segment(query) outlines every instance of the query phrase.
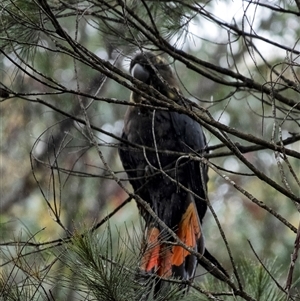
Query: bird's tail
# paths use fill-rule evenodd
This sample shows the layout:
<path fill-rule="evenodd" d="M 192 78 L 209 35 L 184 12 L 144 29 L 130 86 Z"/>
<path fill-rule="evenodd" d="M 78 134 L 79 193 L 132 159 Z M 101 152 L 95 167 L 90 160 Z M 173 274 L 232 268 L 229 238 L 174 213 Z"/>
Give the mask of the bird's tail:
<path fill-rule="evenodd" d="M 146 231 L 144 251 L 143 252 L 140 268 L 143 274 L 154 275 L 158 276 L 154 290 L 157 293 L 161 288 L 162 283 L 161 278 L 168 278 L 172 277 L 181 279 L 182 280 L 193 280 L 198 262 L 197 257 L 181 246 L 173 239 L 166 235 L 162 235 L 167 232 L 164 230 L 160 230 L 160 226 L 150 225 Z M 176 233 L 180 241 L 198 253 L 203 254 L 205 249 L 204 244 L 204 240 L 200 223 L 196 207 L 194 203 L 190 202 L 185 211 L 178 226 Z"/>

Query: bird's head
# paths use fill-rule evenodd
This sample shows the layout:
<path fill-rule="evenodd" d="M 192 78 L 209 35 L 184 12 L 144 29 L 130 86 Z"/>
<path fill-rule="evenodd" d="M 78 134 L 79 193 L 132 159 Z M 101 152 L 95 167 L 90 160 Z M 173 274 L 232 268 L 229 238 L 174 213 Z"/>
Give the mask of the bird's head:
<path fill-rule="evenodd" d="M 144 52 L 135 56 L 132 60 L 130 66 L 130 72 L 133 77 L 141 81 L 146 84 L 151 86 L 165 96 L 172 99 L 176 99 L 178 94 L 176 91 L 179 92 L 179 88 L 172 69 L 167 61 L 162 57 L 154 54 L 150 52 Z M 131 101 L 137 103 L 142 102 L 144 98 L 137 94 L 134 91 L 131 95 Z"/>

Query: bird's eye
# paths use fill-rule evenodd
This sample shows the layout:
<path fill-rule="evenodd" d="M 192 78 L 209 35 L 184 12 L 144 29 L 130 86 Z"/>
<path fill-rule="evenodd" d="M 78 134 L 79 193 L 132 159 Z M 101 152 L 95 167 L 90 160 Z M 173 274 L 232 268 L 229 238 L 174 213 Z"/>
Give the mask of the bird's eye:
<path fill-rule="evenodd" d="M 131 71 L 131 75 L 137 79 L 145 83 L 146 83 L 149 77 L 149 72 L 141 65 L 137 63 L 137 64 L 134 65 Z"/>

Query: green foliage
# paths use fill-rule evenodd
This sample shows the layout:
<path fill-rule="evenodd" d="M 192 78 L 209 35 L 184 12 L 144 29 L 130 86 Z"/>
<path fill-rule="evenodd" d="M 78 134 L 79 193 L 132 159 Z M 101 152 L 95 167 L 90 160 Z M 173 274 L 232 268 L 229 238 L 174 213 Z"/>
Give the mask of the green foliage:
<path fill-rule="evenodd" d="M 115 238 L 109 226 L 101 235 L 87 231 L 84 235 L 76 234 L 67 248 L 60 260 L 66 264 L 69 270 L 63 275 L 62 280 L 65 286 L 73 286 L 75 282 L 77 287 L 81 293 L 85 293 L 88 298 L 96 298 L 96 300 L 118 301 L 133 300 L 140 300 L 175 301 L 182 298 L 182 293 L 179 289 L 178 285 L 174 285 L 170 288 L 162 289 L 159 295 L 155 299 L 153 296 L 152 288 L 156 278 L 148 276 L 143 280 L 139 279 L 138 265 L 140 260 L 136 247 L 140 241 L 136 237 L 120 234 Z"/>
<path fill-rule="evenodd" d="M 41 24 L 44 22 L 41 19 L 40 9 L 35 1 L 24 1 L 20 0 L 16 1 L 8 0 L 4 0 L 1 5 L 0 26 L 0 46 L 2 50 L 7 52 L 16 51 L 26 60 L 32 60 L 36 48 L 41 37 Z"/>
<path fill-rule="evenodd" d="M 179 279 L 170 280 L 171 284 L 162 288 L 158 296 L 154 298 L 152 290 L 156 278 L 149 276 L 142 278 L 138 271 L 138 267 L 140 259 L 137 247 L 141 239 L 138 234 L 129 236 L 128 232 L 121 234 L 118 229 L 115 233 L 109 226 L 100 233 L 89 230 L 75 233 L 71 241 L 67 241 L 50 256 L 55 259 L 51 262 L 45 259 L 47 252 L 43 252 L 37 257 L 34 253 L 30 256 L 31 247 L 20 247 L 16 246 L 15 250 L 11 249 L 10 253 L 18 255 L 12 270 L 4 269 L 0 281 L 0 293 L 4 300 L 43 300 L 49 298 L 46 287 L 51 283 L 64 289 L 74 289 L 74 300 L 82 300 L 125 301 L 129 300 L 160 301 L 221 300 L 225 301 L 236 300 L 245 300 L 242 296 L 235 296 L 228 285 L 209 276 L 202 283 L 195 280 L 187 295 L 180 290 L 180 283 Z M 286 300 L 286 295 L 279 287 L 282 280 L 282 274 L 276 260 L 267 263 L 263 267 L 259 262 L 244 258 L 237 267 L 237 271 L 240 277 L 245 293 L 249 295 L 246 300 L 267 301 L 281 301 Z M 64 294 L 60 294 L 55 300 L 64 300 Z M 54 269 L 55 273 L 50 270 L 54 263 Z M 59 269 L 57 259 L 62 265 Z M 295 287 L 299 279 L 294 282 Z M 299 294 L 296 289 L 294 295 Z"/>
<path fill-rule="evenodd" d="M 24 243 L 23 239 L 25 235 L 22 238 L 21 234 L 18 238 L 14 238 L 16 244 L 5 249 L 2 246 L 0 253 L 1 270 L 0 277 L 0 300 L 17 301 L 23 300 L 28 301 L 42 300 L 46 298 L 45 288 L 48 282 L 51 278 L 48 278 L 49 269 L 52 265 L 49 259 L 50 255 L 45 252 L 37 252 L 36 248 L 29 247 L 30 243 L 29 241 Z"/>
<path fill-rule="evenodd" d="M 277 265 L 277 259 L 272 262 L 268 260 L 264 267 L 258 261 L 254 261 L 246 258 L 242 258 L 238 267 L 238 272 L 241 277 L 242 285 L 247 293 L 255 300 L 262 301 L 281 301 L 286 300 L 286 294 L 277 285 L 274 280 L 278 281 L 280 286 L 280 279 L 282 279 L 282 273 Z M 233 296 L 224 283 L 217 282 L 213 280 L 207 281 L 202 285 L 200 285 L 204 290 L 209 292 L 213 292 L 213 295 L 218 296 L 223 300 L 237 300 L 235 301 L 245 300 L 241 297 L 237 296 Z M 201 296 L 198 300 L 210 300 L 210 298 Z"/>
<path fill-rule="evenodd" d="M 113 249 L 113 242 L 108 228 L 108 235 L 95 235 L 91 233 L 87 233 L 83 236 L 79 234 L 75 236 L 61 260 L 65 261 L 71 272 L 75 277 L 74 281 L 79 284 L 80 290 L 92 295 L 98 300 L 131 300 L 136 291 L 140 289 L 134 280 L 134 271 L 133 267 L 138 265 L 136 259 L 126 253 L 126 245 L 119 241 L 117 248 L 118 252 L 114 254 Z"/>

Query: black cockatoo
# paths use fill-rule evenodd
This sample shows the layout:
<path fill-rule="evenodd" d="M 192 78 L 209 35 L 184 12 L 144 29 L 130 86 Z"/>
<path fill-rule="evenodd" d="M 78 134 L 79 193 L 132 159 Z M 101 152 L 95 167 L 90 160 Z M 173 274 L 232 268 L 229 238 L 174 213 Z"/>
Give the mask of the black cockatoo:
<path fill-rule="evenodd" d="M 142 106 L 130 106 L 125 114 L 122 138 L 132 143 L 144 147 L 136 148 L 122 142 L 119 151 L 121 160 L 135 193 L 148 203 L 159 219 L 175 232 L 180 240 L 195 251 L 203 255 L 227 275 L 216 259 L 206 250 L 201 224 L 207 209 L 205 190 L 208 179 L 207 167 L 199 164 L 199 161 L 193 160 L 182 154 L 203 154 L 206 150 L 206 140 L 201 127 L 197 122 L 186 115 L 168 110 L 155 110 Z M 174 240 L 148 212 L 143 206 L 138 203 L 139 209 L 146 225 L 145 240 L 140 269 L 147 274 L 154 273 L 161 277 L 175 277 L 185 280 L 193 280 L 198 262 L 197 257 L 178 245 L 174 244 Z M 144 52 L 135 56 L 131 61 L 130 68 L 131 75 L 135 78 L 157 90 L 161 94 L 179 104 L 183 104 L 180 90 L 171 68 L 165 59 L 150 52 Z M 133 91 L 129 100 L 136 104 L 152 104 L 148 100 Z M 200 261 L 205 268 L 209 267 Z M 152 97 L 156 93 L 151 93 Z"/>

